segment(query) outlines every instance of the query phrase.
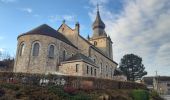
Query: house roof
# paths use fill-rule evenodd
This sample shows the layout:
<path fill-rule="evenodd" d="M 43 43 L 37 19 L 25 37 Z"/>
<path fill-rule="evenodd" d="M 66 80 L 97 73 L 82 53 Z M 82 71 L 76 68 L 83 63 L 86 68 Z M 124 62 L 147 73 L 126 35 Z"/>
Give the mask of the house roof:
<path fill-rule="evenodd" d="M 153 85 L 153 77 L 143 77 L 143 79 L 142 79 L 145 84 L 149 85 Z"/>
<path fill-rule="evenodd" d="M 116 76 L 117 75 L 124 75 L 122 71 L 118 68 L 117 67 L 114 71 L 114 75 Z"/>
<path fill-rule="evenodd" d="M 32 30 L 22 34 L 18 36 L 19 39 L 20 36 L 27 35 L 44 35 L 48 36 L 53 37 L 62 41 L 76 48 L 78 48 L 76 46 L 71 43 L 68 39 L 59 32 L 52 28 L 46 24 L 43 24 L 41 25 L 36 28 Z"/>
<path fill-rule="evenodd" d="M 81 60 L 82 60 L 89 63 L 94 64 L 94 61 L 93 61 L 88 57 L 80 53 L 77 53 L 77 54 L 66 60 L 67 61 Z"/>
<path fill-rule="evenodd" d="M 168 76 L 159 76 L 155 77 L 156 76 L 152 76 L 150 77 L 143 77 L 143 80 L 145 84 L 149 85 L 153 85 L 153 80 L 154 78 L 159 82 L 170 81 L 170 77 Z"/>
<path fill-rule="evenodd" d="M 159 76 L 154 78 L 157 79 L 159 81 L 170 81 L 170 77 L 168 76 Z"/>

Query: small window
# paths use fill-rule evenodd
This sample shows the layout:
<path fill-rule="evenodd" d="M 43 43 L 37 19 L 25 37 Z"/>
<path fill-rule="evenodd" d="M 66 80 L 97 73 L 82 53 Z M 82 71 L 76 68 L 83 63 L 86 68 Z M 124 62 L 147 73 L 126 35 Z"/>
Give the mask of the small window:
<path fill-rule="evenodd" d="M 108 76 L 108 68 L 106 64 L 106 76 Z"/>
<path fill-rule="evenodd" d="M 49 59 L 50 58 L 54 58 L 54 48 L 55 50 L 54 45 L 50 45 L 49 47 L 48 54 Z"/>
<path fill-rule="evenodd" d="M 78 72 L 79 68 L 79 64 L 76 64 L 76 72 Z"/>
<path fill-rule="evenodd" d="M 100 63 L 101 67 L 100 65 L 100 72 L 102 75 L 102 69 L 103 71 L 102 67 L 102 63 Z"/>
<path fill-rule="evenodd" d="M 20 50 L 19 54 L 21 57 L 24 53 L 25 45 L 23 42 L 20 46 Z"/>
<path fill-rule="evenodd" d="M 63 54 L 63 61 L 66 60 L 66 51 L 64 49 Z"/>
<path fill-rule="evenodd" d="M 87 75 L 89 72 L 89 66 L 87 64 Z"/>
<path fill-rule="evenodd" d="M 96 69 L 94 69 L 94 74 L 96 77 Z"/>
<path fill-rule="evenodd" d="M 73 52 L 72 54 L 72 58 L 74 56 Z"/>
<path fill-rule="evenodd" d="M 93 75 L 93 67 L 91 67 L 91 75 Z"/>
<path fill-rule="evenodd" d="M 39 43 L 34 43 L 33 47 L 33 51 L 32 55 L 34 56 L 38 56 L 39 54 L 39 46 L 40 48 Z"/>
<path fill-rule="evenodd" d="M 93 58 L 95 64 L 96 60 L 94 57 L 94 60 Z"/>
<path fill-rule="evenodd" d="M 170 87 L 170 83 L 168 83 L 167 86 Z"/>
<path fill-rule="evenodd" d="M 95 40 L 94 42 L 94 46 L 97 46 L 97 42 Z"/>

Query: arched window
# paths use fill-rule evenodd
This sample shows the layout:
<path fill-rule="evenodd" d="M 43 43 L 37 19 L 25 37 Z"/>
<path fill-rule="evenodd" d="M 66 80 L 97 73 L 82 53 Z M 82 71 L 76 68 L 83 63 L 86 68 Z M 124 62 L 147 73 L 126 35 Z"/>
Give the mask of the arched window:
<path fill-rule="evenodd" d="M 32 51 L 33 49 L 32 55 L 34 56 L 38 56 L 39 54 L 39 49 L 40 47 L 39 42 L 38 44 L 37 42 L 33 44 L 33 48 Z"/>
<path fill-rule="evenodd" d="M 54 58 L 54 49 L 55 49 L 54 45 L 51 45 L 49 46 L 48 55 L 49 58 Z"/>
<path fill-rule="evenodd" d="M 100 63 L 100 71 L 101 75 L 102 73 L 103 68 L 102 63 Z"/>
<path fill-rule="evenodd" d="M 94 42 L 94 46 L 97 46 L 97 42 L 95 40 Z"/>
<path fill-rule="evenodd" d="M 22 43 L 21 42 L 20 49 L 19 55 L 22 56 L 24 53 L 25 45 L 26 44 Z"/>
<path fill-rule="evenodd" d="M 66 51 L 64 49 L 63 54 L 63 62 L 66 58 Z"/>

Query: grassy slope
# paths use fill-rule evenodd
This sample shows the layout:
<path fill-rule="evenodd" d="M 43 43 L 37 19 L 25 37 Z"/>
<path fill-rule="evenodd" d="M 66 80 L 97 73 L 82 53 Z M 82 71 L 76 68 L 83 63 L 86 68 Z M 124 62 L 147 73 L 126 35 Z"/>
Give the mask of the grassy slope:
<path fill-rule="evenodd" d="M 68 92 L 66 93 L 63 88 L 54 86 L 42 87 L 28 86 L 24 85 L 14 84 L 1 83 L 0 86 L 0 100 L 36 100 L 103 100 L 101 99 L 105 97 L 105 98 L 109 97 L 110 99 L 111 100 L 132 100 L 133 95 L 138 95 L 140 94 L 133 91 L 135 90 L 99 90 L 87 91 L 73 90 L 67 89 Z M 160 99 L 151 99 L 154 100 L 162 100 Z M 154 94 L 152 94 L 156 96 L 158 95 Z M 138 100 L 140 100 L 139 98 Z"/>

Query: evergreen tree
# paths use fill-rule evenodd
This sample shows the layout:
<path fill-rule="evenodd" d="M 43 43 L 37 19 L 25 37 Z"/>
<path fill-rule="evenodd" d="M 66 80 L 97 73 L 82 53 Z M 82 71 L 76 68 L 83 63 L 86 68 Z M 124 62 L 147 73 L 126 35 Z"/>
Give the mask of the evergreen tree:
<path fill-rule="evenodd" d="M 126 54 L 128 55 L 124 55 L 123 58 L 122 58 L 120 63 L 120 67 L 119 67 L 122 72 L 127 76 L 127 80 L 133 81 L 138 80 L 142 78 L 142 76 L 147 75 L 147 72 L 143 70 L 145 70 L 144 64 L 143 66 L 142 62 L 142 58 L 136 55 L 132 54 Z"/>

